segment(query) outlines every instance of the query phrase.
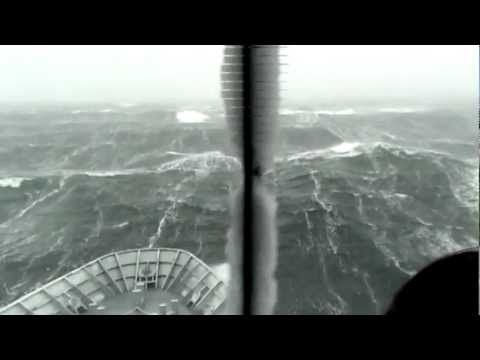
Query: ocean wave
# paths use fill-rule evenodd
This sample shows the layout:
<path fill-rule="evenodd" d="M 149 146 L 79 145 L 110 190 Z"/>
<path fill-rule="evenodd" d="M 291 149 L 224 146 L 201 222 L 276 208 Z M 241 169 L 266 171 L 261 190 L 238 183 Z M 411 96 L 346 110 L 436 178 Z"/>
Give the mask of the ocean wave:
<path fill-rule="evenodd" d="M 429 109 L 421 107 L 389 107 L 387 108 L 382 108 L 377 110 L 378 112 L 385 113 L 403 113 L 401 114 L 410 113 L 416 113 L 425 112 Z"/>
<path fill-rule="evenodd" d="M 307 111 L 300 110 L 288 109 L 281 109 L 279 112 L 280 115 L 294 115 L 307 113 Z"/>
<path fill-rule="evenodd" d="M 100 177 L 108 177 L 157 174 L 175 170 L 182 171 L 208 172 L 225 170 L 229 171 L 233 171 L 241 167 L 241 162 L 235 157 L 227 155 L 220 151 L 216 151 L 200 153 L 183 153 L 170 151 L 163 154 L 177 157 L 176 159 L 166 162 L 155 168 L 114 169 L 110 170 L 59 169 L 45 171 L 25 172 L 26 177 L 16 177 L 0 178 L 0 187 L 17 187 L 21 186 L 21 182 L 35 178 L 40 178 L 59 177 L 65 179 L 77 176 Z"/>
<path fill-rule="evenodd" d="M 230 171 L 240 166 L 240 162 L 237 158 L 223 154 L 222 152 L 216 151 L 196 154 L 192 154 L 172 152 L 167 152 L 166 154 L 178 156 L 182 157 L 162 164 L 157 169 L 146 169 L 142 168 L 136 169 L 119 170 L 99 171 L 69 172 L 69 175 L 86 175 L 92 177 L 106 177 L 123 176 L 143 174 L 160 174 L 166 172 L 175 170 L 184 171 L 203 171 L 208 172 L 219 170 L 226 170 Z"/>
<path fill-rule="evenodd" d="M 220 264 L 212 266 L 212 269 L 215 274 L 226 284 L 228 284 L 230 279 L 230 265 L 227 263 L 222 263 L 224 264 Z"/>
<path fill-rule="evenodd" d="M 301 160 L 312 160 L 321 157 L 339 157 L 354 156 L 359 154 L 358 149 L 362 144 L 358 143 L 343 142 L 343 143 L 327 148 L 302 152 L 292 155 L 288 156 L 286 160 L 287 162 Z"/>
<path fill-rule="evenodd" d="M 367 143 L 353 142 L 346 142 L 326 148 L 319 149 L 301 152 L 290 155 L 286 158 L 287 161 L 308 160 L 312 160 L 317 158 L 348 157 L 356 156 L 362 153 L 370 154 L 379 150 L 384 150 L 391 153 L 396 156 L 400 156 L 404 155 L 409 156 L 413 156 L 421 154 L 424 155 L 439 156 L 454 159 L 454 158 L 450 153 L 437 150 L 421 148 L 412 146 L 404 146 L 378 141 L 376 142 Z M 457 159 L 456 160 L 467 163 L 469 162 Z M 284 159 L 282 158 L 278 158 L 277 160 Z"/>
<path fill-rule="evenodd" d="M 429 133 L 423 129 L 436 128 L 436 116 L 422 124 L 415 115 L 382 115 L 375 110 L 352 109 L 360 116 L 352 122 L 346 109 L 327 107 L 316 112 L 286 109 L 292 116 L 281 133 L 281 151 L 277 155 L 274 180 L 278 190 L 279 268 L 279 292 L 278 313 L 311 312 L 330 314 L 379 312 L 391 299 L 391 292 L 430 259 L 478 242 L 478 158 L 469 165 L 444 153 L 420 149 L 436 140 L 445 150 L 465 146 L 464 154 L 471 150 L 461 140 L 444 139 L 450 131 Z M 121 126 L 116 122 L 98 128 L 93 123 L 76 135 L 67 127 L 43 137 L 26 138 L 20 145 L 13 137 L 1 144 L 9 151 L 2 155 L 0 187 L 4 209 L 0 216 L 8 221 L 0 226 L 0 271 L 5 287 L 20 283 L 19 294 L 38 282 L 48 281 L 66 269 L 74 267 L 113 250 L 151 245 L 184 248 L 199 255 L 225 283 L 231 279 L 229 263 L 224 263 L 225 236 L 230 221 L 228 196 L 232 193 L 234 173 L 242 167 L 237 158 L 228 155 L 226 130 L 194 125 L 178 125 L 165 127 L 161 127 Z M 0 301 L 16 297 L 0 288 Z M 13 177 L 34 179 L 26 182 L 12 181 Z M 380 120 L 365 127 L 361 120 Z M 85 112 L 95 115 L 102 107 Z M 299 130 L 290 127 L 302 125 L 308 128 Z M 403 146 L 399 143 L 412 144 L 420 148 Z M 114 115 L 100 114 L 101 119 Z M 25 145 L 36 141 L 40 144 Z"/>
<path fill-rule="evenodd" d="M 81 110 L 79 109 L 70 111 L 71 114 L 73 115 L 88 114 L 97 113 L 101 113 L 108 114 L 116 112 L 114 109 L 108 108 L 104 108 L 106 109 L 96 110 Z"/>
<path fill-rule="evenodd" d="M 179 123 L 205 123 L 208 118 L 209 120 L 209 116 L 203 113 L 196 111 L 184 111 L 176 113 L 176 118 Z"/>
<path fill-rule="evenodd" d="M 157 172 L 163 172 L 175 170 L 186 171 L 196 171 L 208 173 L 215 170 L 221 170 L 225 169 L 231 171 L 241 166 L 239 160 L 234 157 L 226 155 L 218 151 L 209 152 L 198 154 L 194 154 L 162 164 L 157 170 Z"/>
<path fill-rule="evenodd" d="M 285 109 L 281 109 L 279 112 L 280 115 L 300 115 L 304 114 L 325 115 L 329 115 L 333 116 L 338 115 L 354 115 L 358 113 L 358 111 L 352 108 L 341 109 L 339 110 L 327 109 L 307 110 L 303 110 L 291 109 L 287 108 Z"/>
<path fill-rule="evenodd" d="M 194 155 L 196 154 L 189 153 L 185 153 L 170 151 L 166 152 L 165 154 L 169 155 L 178 156 L 189 156 Z"/>
<path fill-rule="evenodd" d="M 375 108 L 371 108 L 363 107 L 359 109 L 350 108 L 340 109 L 327 109 L 305 110 L 295 109 L 289 108 L 281 109 L 279 112 L 280 115 L 300 115 L 309 114 L 322 115 L 337 116 L 352 115 L 363 114 L 386 113 L 397 113 L 401 114 L 422 113 L 429 111 L 429 109 L 425 107 L 409 107 L 405 106 L 403 107 L 393 107 Z"/>
<path fill-rule="evenodd" d="M 313 111 L 314 114 L 323 115 L 329 115 L 333 116 L 338 115 L 353 115 L 357 114 L 357 111 L 355 109 L 349 108 L 348 109 L 336 110 L 317 110 Z"/>
<path fill-rule="evenodd" d="M 129 108 L 137 106 L 136 104 L 132 103 L 119 103 L 118 106 L 124 108 Z"/>
<path fill-rule="evenodd" d="M 118 224 L 112 226 L 112 229 L 120 229 L 124 228 L 130 224 L 128 221 L 126 222 L 125 222 Z"/>
<path fill-rule="evenodd" d="M 8 221 L 7 224 L 11 221 L 13 220 L 14 221 L 22 218 L 25 214 L 29 212 L 38 205 L 42 203 L 57 194 L 61 192 L 64 188 L 66 179 L 62 178 L 59 183 L 58 188 L 55 189 L 51 191 L 30 203 L 30 204 L 19 212 L 18 213 L 13 219 Z"/>
<path fill-rule="evenodd" d="M 153 171 L 146 169 L 130 169 L 126 170 L 121 170 L 99 171 L 95 171 L 73 172 L 67 172 L 70 176 L 81 175 L 85 175 L 91 177 L 106 177 L 125 176 L 142 174 L 146 174 L 155 173 L 155 171 Z"/>
<path fill-rule="evenodd" d="M 30 178 L 16 177 L 12 177 L 8 178 L 0 178 L 0 187 L 4 187 L 6 188 L 8 187 L 13 188 L 17 188 L 21 187 L 22 183 L 26 180 L 31 180 Z"/>

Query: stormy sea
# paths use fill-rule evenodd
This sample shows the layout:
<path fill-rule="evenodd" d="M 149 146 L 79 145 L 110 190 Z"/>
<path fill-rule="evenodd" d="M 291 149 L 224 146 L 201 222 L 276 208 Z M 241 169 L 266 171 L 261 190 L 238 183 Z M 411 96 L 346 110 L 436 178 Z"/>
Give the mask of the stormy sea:
<path fill-rule="evenodd" d="M 478 246 L 479 210 L 479 178 L 477 124 L 475 120 L 454 111 L 432 108 L 319 109 L 283 109 L 280 115 L 275 167 L 266 175 L 277 196 L 279 245 L 277 314 L 333 315 L 348 314 L 382 314 L 400 286 L 431 261 L 452 252 Z M 226 236 L 230 223 L 230 198 L 239 185 L 241 165 L 233 155 L 222 108 L 207 106 L 186 109 L 154 105 L 85 105 L 74 107 L 65 105 L 43 109 L 0 109 L 0 306 L 5 305 L 29 291 L 102 255 L 118 250 L 149 247 L 170 247 L 188 250 L 210 265 L 227 281 L 229 272 L 225 254 Z"/>

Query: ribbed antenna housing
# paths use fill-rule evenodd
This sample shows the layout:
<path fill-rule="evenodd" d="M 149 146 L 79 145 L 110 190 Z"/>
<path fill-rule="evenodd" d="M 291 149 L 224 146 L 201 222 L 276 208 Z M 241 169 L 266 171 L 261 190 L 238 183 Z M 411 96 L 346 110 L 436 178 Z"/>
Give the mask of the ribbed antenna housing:
<path fill-rule="evenodd" d="M 224 102 L 227 122 L 230 130 L 231 136 L 237 154 L 243 161 L 245 154 L 245 140 L 249 141 L 253 147 L 251 156 L 254 156 L 253 168 L 248 170 L 257 171 L 259 166 L 263 171 L 271 168 L 273 164 L 274 140 L 276 136 L 278 112 L 280 97 L 280 87 L 279 83 L 280 69 L 280 47 L 275 45 L 253 45 L 249 46 L 233 45 L 226 45 L 224 51 L 224 62 L 221 75 L 222 89 L 222 97 Z M 249 133 L 244 132 L 247 120 L 251 127 Z M 244 139 L 249 135 L 251 139 Z"/>
<path fill-rule="evenodd" d="M 261 45 L 239 46 L 230 45 L 225 47 L 222 71 L 222 95 L 225 106 L 226 118 L 236 154 L 243 164 L 244 176 L 243 187 L 236 195 L 232 211 L 232 228 L 230 232 L 227 252 L 231 269 L 231 281 L 227 298 L 227 311 L 231 314 L 273 314 L 276 297 L 276 282 L 274 276 L 277 258 L 277 248 L 275 218 L 276 207 L 274 199 L 263 184 L 262 175 L 273 168 L 274 152 L 274 140 L 276 136 L 279 100 L 279 47 L 274 45 Z"/>

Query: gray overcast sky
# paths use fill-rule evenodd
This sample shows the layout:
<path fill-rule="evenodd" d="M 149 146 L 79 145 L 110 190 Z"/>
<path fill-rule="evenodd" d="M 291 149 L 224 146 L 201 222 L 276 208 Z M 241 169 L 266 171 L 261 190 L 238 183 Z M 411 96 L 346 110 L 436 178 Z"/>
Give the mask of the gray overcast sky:
<path fill-rule="evenodd" d="M 191 46 L 177 45 L 147 46 L 99 46 L 0 46 L 0 99 L 8 100 L 52 101 L 96 101 L 129 102 L 200 99 L 219 98 L 219 71 L 222 59 L 222 46 L 193 45 Z"/>
<path fill-rule="evenodd" d="M 478 97 L 478 75 L 479 51 L 478 46 L 365 46 L 291 46 L 286 52 L 288 56 L 288 74 L 285 78 L 289 98 L 296 100 L 309 97 L 331 101 L 344 98 L 353 99 L 371 98 L 375 99 L 404 98 L 432 101 L 443 100 L 453 97 L 463 98 L 468 101 L 475 101 Z"/>
<path fill-rule="evenodd" d="M 65 101 L 126 102 L 219 99 L 219 70 L 222 59 L 222 46 L 198 45 L 120 46 L 5 46 L 0 46 L 0 101 Z M 284 51 L 288 65 L 285 77 L 286 98 L 293 101 L 309 99 L 328 101 L 347 99 L 405 97 L 433 100 L 454 97 L 475 101 L 478 97 L 478 46 L 328 46 L 306 45 L 287 47 Z"/>

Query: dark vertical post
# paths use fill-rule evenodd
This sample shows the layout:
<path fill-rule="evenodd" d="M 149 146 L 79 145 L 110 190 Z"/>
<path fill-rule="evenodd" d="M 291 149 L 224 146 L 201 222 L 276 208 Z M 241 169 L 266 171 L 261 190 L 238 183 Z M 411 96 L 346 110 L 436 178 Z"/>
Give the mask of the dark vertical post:
<path fill-rule="evenodd" d="M 252 92 L 253 80 L 252 76 L 253 72 L 253 58 L 252 47 L 247 45 L 243 47 L 243 139 L 243 159 L 244 181 L 244 197 L 243 220 L 243 252 L 242 257 L 243 263 L 243 282 L 242 286 L 243 292 L 242 307 L 244 316 L 253 314 L 252 304 L 253 296 L 253 282 L 254 270 L 253 251 L 255 220 L 253 201 L 253 184 L 254 178 L 251 173 L 254 168 L 255 151 L 254 153 L 254 142 L 253 105 Z"/>
<path fill-rule="evenodd" d="M 232 225 L 233 232 L 227 245 L 227 250 L 232 271 L 232 282 L 229 288 L 228 302 L 230 313 L 248 315 L 272 313 L 276 298 L 276 283 L 274 277 L 277 252 L 275 224 L 275 201 L 266 188 L 263 178 L 264 173 L 273 168 L 273 147 L 277 118 L 279 94 L 278 81 L 278 47 L 265 45 L 234 45 L 225 47 L 224 62 L 222 69 L 222 95 L 225 105 L 227 122 L 236 155 L 240 158 L 243 165 L 243 185 L 234 201 Z"/>

